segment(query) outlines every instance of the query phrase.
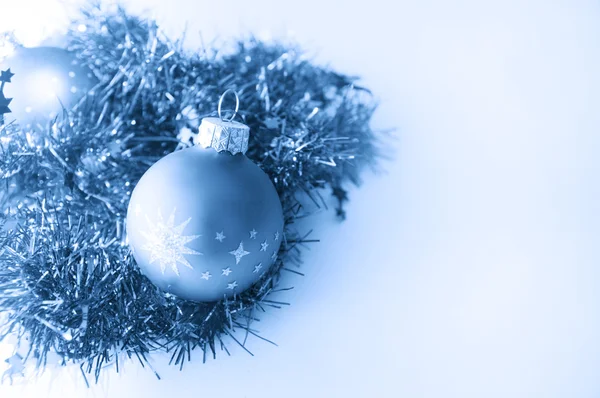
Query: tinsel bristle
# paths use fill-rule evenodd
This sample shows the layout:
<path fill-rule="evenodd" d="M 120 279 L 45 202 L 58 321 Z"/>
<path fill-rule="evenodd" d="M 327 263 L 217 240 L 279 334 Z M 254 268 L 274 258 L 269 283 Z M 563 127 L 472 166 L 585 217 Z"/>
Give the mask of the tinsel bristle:
<path fill-rule="evenodd" d="M 68 113 L 50 122 L 46 128 L 26 131 L 14 123 L 0 127 L 0 177 L 4 186 L 0 199 L 3 211 L 0 244 L 0 311 L 5 318 L 0 337 L 12 334 L 28 339 L 29 351 L 25 357 L 43 367 L 50 352 L 57 352 L 65 362 L 74 362 L 97 379 L 103 366 L 123 353 L 147 363 L 148 354 L 156 350 L 172 352 L 172 362 L 181 367 L 196 347 L 204 351 L 203 359 L 234 342 L 246 348 L 246 340 L 234 336 L 236 329 L 263 339 L 249 326 L 257 313 L 284 304 L 272 300 L 270 293 L 286 289 L 277 285 L 282 270 L 296 271 L 301 262 L 301 246 L 315 240 L 295 227 L 295 221 L 308 213 L 298 195 L 305 194 L 319 206 L 326 205 L 319 192 L 328 187 L 339 202 L 338 215 L 344 217 L 345 184 L 359 182 L 359 172 L 377 158 L 375 135 L 369 125 L 375 101 L 366 90 L 355 86 L 355 79 L 318 66 L 303 57 L 301 50 L 292 45 L 268 44 L 252 38 L 239 41 L 234 50 L 221 54 L 214 49 L 190 52 L 164 36 L 155 22 L 131 15 L 122 9 L 108 10 L 96 6 L 85 9 L 72 26 L 86 25 L 86 29 L 71 29 L 68 46 L 93 72 L 101 82 Z M 162 292 L 140 273 L 128 249 L 124 220 L 131 190 L 150 165 L 171 152 L 191 145 L 201 117 L 213 114 L 220 95 L 231 87 L 239 93 L 242 106 L 241 118 L 252 129 L 248 156 L 263 168 L 277 187 L 285 213 L 285 238 L 276 265 L 252 288 L 230 299 L 212 303 L 193 303 Z"/>

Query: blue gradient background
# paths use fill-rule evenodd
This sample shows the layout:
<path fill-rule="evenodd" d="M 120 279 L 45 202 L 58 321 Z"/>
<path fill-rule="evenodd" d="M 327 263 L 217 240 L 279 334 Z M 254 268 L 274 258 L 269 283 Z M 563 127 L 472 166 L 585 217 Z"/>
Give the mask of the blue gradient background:
<path fill-rule="evenodd" d="M 367 175 L 363 187 L 352 191 L 347 222 L 338 225 L 329 212 L 314 217 L 319 243 L 306 253 L 305 278 L 289 277 L 297 289 L 281 297 L 294 303 L 290 308 L 269 312 L 257 326 L 266 337 L 280 343 L 278 348 L 254 340 L 250 345 L 254 359 L 235 347 L 233 357 L 222 356 L 204 365 L 197 359 L 182 372 L 166 366 L 164 358 L 154 358 L 164 380 L 156 381 L 152 373 L 130 363 L 121 375 L 107 375 L 98 385 L 86 391 L 74 368 L 50 371 L 39 381 L 13 387 L 0 386 L 1 397 L 166 397 L 192 396 L 265 398 L 272 397 L 487 397 L 600 397 L 600 100 L 600 4 L 596 1 L 334 1 L 128 0 L 134 9 L 149 8 L 173 36 L 179 32 L 187 19 L 189 46 L 200 45 L 199 30 L 206 41 L 254 31 L 261 37 L 292 37 L 316 52 L 316 59 L 344 72 L 361 75 L 382 102 L 374 121 L 374 128 L 395 127 L 392 159 L 381 165 L 385 172 Z M 42 0 L 0 1 L 5 14 L 0 16 L 0 26 L 21 20 L 19 27 L 40 28 L 29 16 L 33 5 L 40 11 Z M 61 20 L 48 9 L 44 19 Z"/>

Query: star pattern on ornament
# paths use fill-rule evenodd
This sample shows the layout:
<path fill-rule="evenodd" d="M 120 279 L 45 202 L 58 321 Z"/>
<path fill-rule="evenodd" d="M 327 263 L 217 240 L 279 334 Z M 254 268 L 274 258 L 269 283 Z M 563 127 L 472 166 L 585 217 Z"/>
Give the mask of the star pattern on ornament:
<path fill-rule="evenodd" d="M 245 256 L 251 253 L 249 252 L 244 250 L 243 243 L 241 241 L 237 249 L 233 251 L 230 251 L 229 254 L 232 254 L 236 259 L 236 264 L 239 264 L 240 260 Z"/>
<path fill-rule="evenodd" d="M 258 232 L 254 229 L 249 232 L 251 240 L 252 239 L 256 239 L 257 234 Z"/>
<path fill-rule="evenodd" d="M 280 232 L 276 232 L 274 236 L 274 240 L 277 241 L 278 241 L 280 236 L 279 233 Z"/>
<path fill-rule="evenodd" d="M 8 368 L 4 371 L 2 375 L 1 380 L 3 382 L 5 378 L 8 378 L 11 384 L 13 383 L 13 378 L 16 376 L 21 377 L 25 377 L 24 371 L 25 367 L 23 360 L 23 357 L 17 353 L 3 361 L 8 364 Z"/>
<path fill-rule="evenodd" d="M 202 235 L 183 235 L 184 230 L 191 220 L 191 217 L 179 224 L 175 226 L 175 208 L 165 223 L 159 208 L 156 223 L 153 224 L 146 215 L 146 219 L 149 229 L 140 233 L 146 238 L 146 243 L 141 248 L 150 252 L 150 258 L 149 263 L 152 264 L 158 260 L 163 275 L 168 266 L 175 274 L 179 276 L 178 262 L 188 268 L 194 269 L 184 255 L 201 255 L 203 254 L 185 246 Z"/>
<path fill-rule="evenodd" d="M 232 270 L 228 267 L 229 268 L 222 269 L 222 276 L 230 276 L 228 275 L 232 273 Z"/>
<path fill-rule="evenodd" d="M 254 268 L 253 273 L 258 273 L 262 267 L 262 263 L 257 264 Z"/>
<path fill-rule="evenodd" d="M 274 251 L 271 256 L 272 259 L 275 260 L 277 259 L 277 253 L 278 252 Z"/>
<path fill-rule="evenodd" d="M 217 240 L 222 243 L 223 241 L 226 237 L 224 234 L 224 231 L 220 231 L 222 232 L 216 232 L 216 235 L 215 240 Z"/>
<path fill-rule="evenodd" d="M 201 278 L 207 280 L 208 280 L 213 276 L 209 273 L 211 272 L 206 271 L 201 274 Z"/>
<path fill-rule="evenodd" d="M 267 249 L 269 245 L 267 242 L 267 240 L 265 240 L 265 241 L 261 243 L 261 247 L 260 251 L 266 252 Z"/>
<path fill-rule="evenodd" d="M 11 78 L 14 76 L 9 67 L 9 69 L 0 72 L 0 82 L 9 83 L 11 82 Z"/>
<path fill-rule="evenodd" d="M 238 285 L 236 281 L 231 282 L 233 283 L 228 283 L 227 288 L 227 289 L 232 290 L 234 290 Z"/>

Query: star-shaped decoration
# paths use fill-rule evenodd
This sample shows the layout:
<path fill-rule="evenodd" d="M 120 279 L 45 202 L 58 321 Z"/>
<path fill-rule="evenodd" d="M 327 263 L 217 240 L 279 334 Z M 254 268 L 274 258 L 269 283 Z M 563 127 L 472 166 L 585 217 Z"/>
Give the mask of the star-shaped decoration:
<path fill-rule="evenodd" d="M 261 247 L 260 251 L 266 251 L 269 245 L 267 242 L 267 240 L 265 240 L 265 241 L 261 243 Z"/>
<path fill-rule="evenodd" d="M 271 256 L 271 257 L 274 261 L 277 257 L 277 253 L 278 252 L 274 251 Z"/>
<path fill-rule="evenodd" d="M 236 288 L 238 285 L 236 281 L 231 282 L 233 283 L 228 283 L 227 288 L 228 289 L 232 290 Z"/>
<path fill-rule="evenodd" d="M 231 254 L 235 256 L 236 260 L 236 264 L 240 264 L 239 263 L 242 258 L 243 257 L 251 253 L 249 252 L 244 250 L 243 243 L 241 241 L 237 249 L 233 251 L 230 251 L 229 254 Z"/>
<path fill-rule="evenodd" d="M 4 114 L 12 112 L 8 106 L 12 100 L 12 98 L 6 98 L 1 90 L 0 91 L 0 119 Z"/>
<path fill-rule="evenodd" d="M 280 236 L 279 233 L 280 232 L 276 232 L 274 236 L 274 240 L 277 241 L 278 241 Z"/>
<path fill-rule="evenodd" d="M 168 266 L 175 274 L 179 275 L 179 271 L 177 265 L 179 263 L 191 269 L 194 269 L 184 255 L 200 255 L 203 254 L 187 247 L 185 245 L 201 236 L 199 235 L 183 235 L 184 230 L 191 220 L 190 218 L 178 225 L 175 225 L 175 208 L 166 222 L 163 219 L 160 209 L 159 209 L 156 222 L 154 225 L 146 215 L 148 230 L 141 233 L 146 238 L 146 242 L 142 249 L 150 252 L 150 264 L 158 261 L 163 275 Z"/>
<path fill-rule="evenodd" d="M 12 100 L 12 98 L 6 98 L 3 92 L 4 86 L 7 83 L 11 82 L 11 79 L 14 74 L 10 72 L 10 68 L 7 70 L 0 72 L 0 123 L 3 123 L 4 119 L 3 115 L 7 113 L 12 113 L 8 106 Z"/>
<path fill-rule="evenodd" d="M 250 238 L 252 239 L 256 239 L 257 231 L 254 229 L 249 232 L 250 234 Z"/>
<path fill-rule="evenodd" d="M 228 275 L 232 273 L 232 270 L 228 267 L 229 268 L 222 269 L 222 276 L 230 276 Z"/>
<path fill-rule="evenodd" d="M 10 67 L 8 70 L 2 71 L 0 73 L 0 82 L 9 83 L 11 82 L 11 79 L 14 75 L 15 74 L 10 71 Z"/>
<path fill-rule="evenodd" d="M 8 378 L 12 386 L 14 376 L 18 376 L 25 377 L 24 372 L 25 368 L 22 356 L 17 353 L 10 357 L 4 360 L 8 364 L 8 368 L 4 372 L 0 381 L 4 381 L 5 378 Z"/>
<path fill-rule="evenodd" d="M 212 276 L 208 271 L 203 273 L 202 272 L 201 277 L 202 279 L 209 280 Z"/>
<path fill-rule="evenodd" d="M 254 273 L 258 273 L 262 267 L 262 263 L 257 264 L 254 268 L 253 274 Z"/>
<path fill-rule="evenodd" d="M 222 243 L 223 241 L 226 237 L 224 234 L 224 231 L 220 231 L 222 232 L 217 232 L 216 235 L 215 240 L 217 240 Z"/>

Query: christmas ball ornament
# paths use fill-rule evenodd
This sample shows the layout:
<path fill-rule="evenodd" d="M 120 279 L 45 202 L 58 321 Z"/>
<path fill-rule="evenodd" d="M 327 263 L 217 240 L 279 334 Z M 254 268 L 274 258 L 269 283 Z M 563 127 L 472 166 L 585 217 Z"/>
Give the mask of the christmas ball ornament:
<path fill-rule="evenodd" d="M 220 98 L 218 110 L 219 116 L 202 119 L 196 146 L 169 154 L 154 165 L 142 176 L 132 193 L 127 214 L 127 230 L 130 247 L 141 270 L 153 283 L 165 291 L 185 299 L 205 302 L 219 300 L 241 292 L 253 285 L 274 263 L 283 237 L 283 213 L 278 195 L 268 176 L 255 164 L 244 155 L 248 147 L 249 127 L 233 120 L 239 104 L 236 93 L 236 111 L 230 119 L 222 119 L 221 102 L 229 90 Z"/>
<path fill-rule="evenodd" d="M 64 108 L 70 110 L 83 95 L 93 88 L 97 81 L 90 70 L 81 64 L 73 54 L 66 50 L 54 47 L 17 47 L 12 53 L 2 60 L 0 64 L 0 70 L 9 69 L 16 74 L 5 91 L 6 96 L 13 98 L 10 108 L 12 112 L 5 117 L 7 122 L 14 120 L 23 127 L 28 127 L 37 123 L 44 124 L 60 113 Z"/>

